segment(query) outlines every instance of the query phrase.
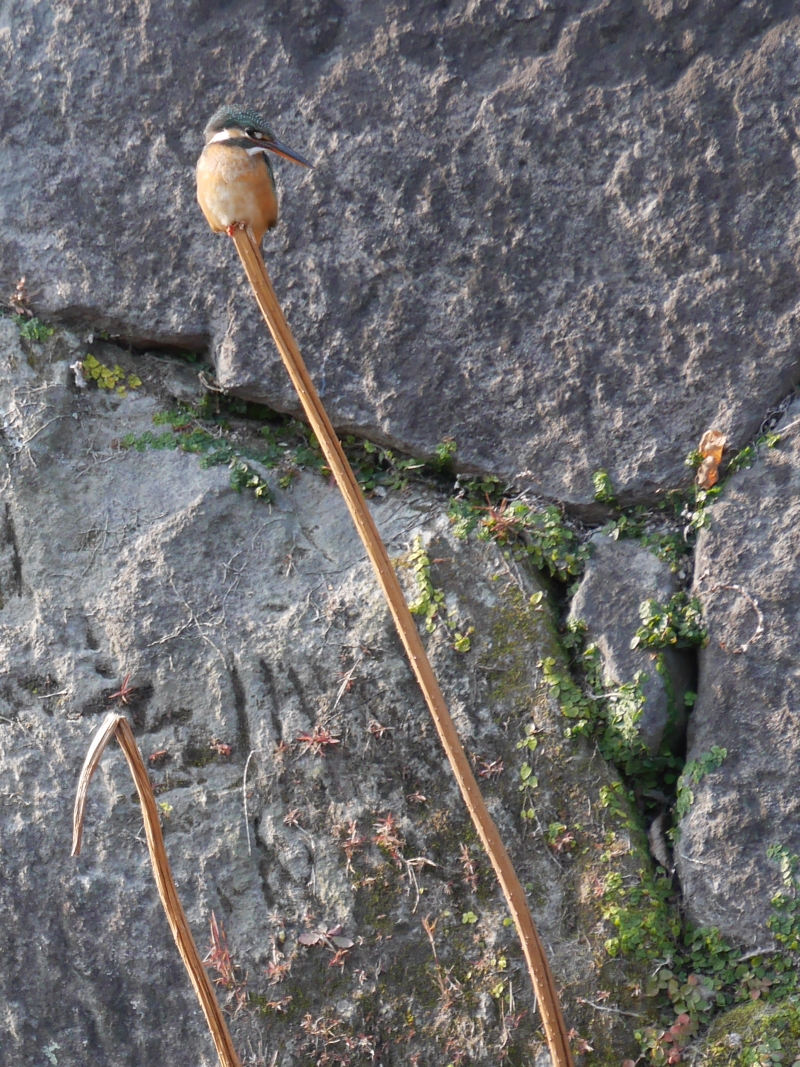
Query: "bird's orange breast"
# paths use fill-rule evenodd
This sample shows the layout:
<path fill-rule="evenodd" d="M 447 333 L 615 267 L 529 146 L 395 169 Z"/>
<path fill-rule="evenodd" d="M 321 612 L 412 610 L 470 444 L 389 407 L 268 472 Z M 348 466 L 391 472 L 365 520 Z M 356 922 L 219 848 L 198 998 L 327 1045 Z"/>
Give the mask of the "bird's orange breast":
<path fill-rule="evenodd" d="M 268 168 L 259 153 L 249 157 L 245 149 L 213 143 L 206 146 L 197 164 L 197 197 L 201 208 L 212 229 L 217 232 L 224 231 L 230 226 L 240 223 L 251 228 L 257 243 L 261 242 L 264 233 L 277 223 L 278 207 L 273 183 Z"/>

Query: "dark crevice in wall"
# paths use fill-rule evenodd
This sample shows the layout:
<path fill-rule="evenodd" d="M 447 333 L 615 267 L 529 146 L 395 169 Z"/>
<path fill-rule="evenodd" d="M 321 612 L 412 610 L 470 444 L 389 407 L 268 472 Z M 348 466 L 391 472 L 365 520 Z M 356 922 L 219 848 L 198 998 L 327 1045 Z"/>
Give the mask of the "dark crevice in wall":
<path fill-rule="evenodd" d="M 11 551 L 11 578 L 8 589 L 3 591 L 12 595 L 21 596 L 23 591 L 22 568 L 22 562 L 19 550 L 15 527 L 10 506 L 7 502 L 5 508 L 5 540 Z"/>
<path fill-rule="evenodd" d="M 251 749 L 249 722 L 247 714 L 246 696 L 239 672 L 235 664 L 231 664 L 229 669 L 233 691 L 237 723 L 237 741 L 241 760 L 246 760 Z"/>
<path fill-rule="evenodd" d="M 46 316 L 48 322 L 62 326 L 96 340 L 102 340 L 131 352 L 151 352 L 178 353 L 182 351 L 189 351 L 209 357 L 211 349 L 211 337 L 207 334 L 165 334 L 159 333 L 149 334 L 111 317 L 98 317 L 96 309 L 75 305 Z"/>

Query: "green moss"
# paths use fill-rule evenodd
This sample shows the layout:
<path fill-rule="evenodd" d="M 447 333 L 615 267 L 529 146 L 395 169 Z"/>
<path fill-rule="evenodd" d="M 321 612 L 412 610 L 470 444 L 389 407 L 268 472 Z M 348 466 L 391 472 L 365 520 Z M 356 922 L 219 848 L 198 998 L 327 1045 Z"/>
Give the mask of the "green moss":
<path fill-rule="evenodd" d="M 531 650 L 544 644 L 556 648 L 555 632 L 547 605 L 540 592 L 527 599 L 518 586 L 509 584 L 501 593 L 500 604 L 493 610 L 489 631 L 492 652 L 484 657 L 483 668 L 487 671 L 491 684 L 491 698 L 493 702 L 509 701 L 516 711 L 530 713 L 541 698 L 531 686 Z"/>
<path fill-rule="evenodd" d="M 184 761 L 186 765 L 198 768 L 202 768 L 211 762 L 216 758 L 217 754 L 209 744 L 204 745 L 193 743 L 189 743 L 186 747 L 184 755 Z"/>
<path fill-rule="evenodd" d="M 789 1067 L 800 1057 L 800 998 L 793 996 L 780 1003 L 772 1004 L 758 1000 L 734 1008 L 718 1017 L 713 1023 L 701 1047 L 697 1062 L 698 1067 L 753 1067 L 758 1063 L 770 1067 L 778 1064 Z"/>
<path fill-rule="evenodd" d="M 356 890 L 355 917 L 359 928 L 364 927 L 384 936 L 393 932 L 395 924 L 394 913 L 406 888 L 404 884 L 399 882 L 398 872 L 394 865 L 386 862 L 370 867 L 368 873 L 361 874 L 356 867 L 358 875 L 352 884 Z"/>

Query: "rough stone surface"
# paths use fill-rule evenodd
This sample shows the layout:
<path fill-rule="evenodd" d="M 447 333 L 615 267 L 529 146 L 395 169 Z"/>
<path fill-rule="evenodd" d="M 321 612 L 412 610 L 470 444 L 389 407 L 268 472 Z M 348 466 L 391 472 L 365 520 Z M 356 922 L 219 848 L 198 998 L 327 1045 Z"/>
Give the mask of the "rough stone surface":
<path fill-rule="evenodd" d="M 502 1045 L 519 1062 L 533 1062 L 543 1045 L 514 931 L 471 827 L 360 545 L 335 488 L 320 476 L 302 475 L 270 505 L 231 489 L 227 469 L 203 469 L 191 453 L 118 447 L 121 438 L 151 429 L 153 412 L 191 391 L 193 373 L 157 357 L 116 354 L 145 384 L 127 397 L 76 388 L 68 364 L 85 349 L 69 334 L 23 348 L 10 321 L 0 319 L 0 409 L 3 425 L 0 578 L 0 1067 L 42 1062 L 52 1053 L 60 1064 L 209 1067 L 217 1061 L 156 899 L 130 777 L 120 752 L 109 749 L 92 783 L 82 855 L 70 860 L 71 812 L 77 775 L 90 738 L 109 706 L 129 714 L 157 790 L 170 860 L 198 945 L 207 950 L 210 912 L 223 922 L 248 999 L 232 1023 L 235 1042 L 249 1067 L 284 1067 L 320 1061 L 326 1040 L 353 1065 L 449 1062 L 464 1050 L 476 1065 L 496 1064 Z M 626 963 L 605 958 L 593 872 L 611 824 L 597 792 L 614 778 L 596 754 L 562 739 L 563 722 L 533 665 L 555 653 L 549 612 L 528 602 L 537 582 L 507 561 L 495 544 L 454 540 L 441 498 L 422 487 L 373 501 L 375 518 L 399 566 L 417 534 L 429 545 L 435 582 L 463 630 L 474 625 L 471 650 L 457 653 L 450 628 L 441 623 L 428 640 L 434 665 L 495 817 L 525 884 L 563 993 L 568 1022 L 615 1062 L 636 1050 L 625 1015 L 588 1006 L 595 988 L 610 990 L 620 1011 L 648 1012 L 630 990 L 643 979 Z M 355 946 L 335 965 L 327 947 L 303 947 L 299 934 L 340 924 Z M 581 849 L 550 850 L 543 833 L 557 822 L 580 828 Z M 320 726 L 341 741 L 319 757 L 298 739 Z M 539 778 L 534 797 L 520 795 L 520 769 L 527 758 Z M 622 834 L 613 853 L 615 870 L 636 877 Z M 516 748 L 528 725 L 538 730 L 536 752 Z M 248 780 L 249 842 L 243 811 L 243 773 L 251 752 Z M 126 705 L 113 696 L 127 674 L 133 690 Z M 519 804 L 536 803 L 536 820 L 521 821 Z M 238 423 L 228 431 L 236 441 L 253 432 Z M 439 966 L 420 921 L 427 917 Z"/>
<path fill-rule="evenodd" d="M 688 759 L 699 760 L 714 744 L 728 750 L 724 762 L 692 789 L 695 801 L 681 823 L 676 858 L 689 915 L 698 926 L 715 926 L 737 943 L 759 946 L 771 943 L 766 926 L 772 897 L 782 886 L 777 866 L 767 860 L 766 849 L 772 843 L 784 844 L 792 853 L 800 853 L 800 580 L 800 435 L 796 423 L 776 449 L 762 449 L 755 465 L 733 476 L 711 511 L 712 521 L 698 541 L 695 589 L 703 601 L 709 632 L 708 646 L 701 651 L 698 699 L 690 720 Z M 785 427 L 800 419 L 800 405 L 796 403 L 782 420 Z M 763 616 L 763 632 L 758 635 L 759 611 Z"/>
<path fill-rule="evenodd" d="M 641 623 L 639 609 L 642 602 L 652 598 L 664 604 L 678 589 L 678 582 L 668 565 L 634 540 L 615 540 L 603 534 L 595 534 L 591 540 L 593 551 L 578 589 L 571 603 L 569 616 L 572 621 L 582 621 L 587 625 L 586 641 L 598 646 L 601 655 L 605 682 L 611 686 L 632 682 L 639 671 L 647 677 L 640 683 L 645 702 L 639 725 L 639 733 L 651 753 L 657 753 L 664 738 L 674 741 L 679 737 L 684 725 L 684 694 L 691 681 L 692 662 L 686 654 L 670 649 L 662 651 L 664 665 L 669 674 L 670 692 L 656 666 L 656 655 L 645 649 L 631 649 L 631 641 Z"/>
<path fill-rule="evenodd" d="M 193 169 L 205 120 L 221 101 L 238 99 L 266 110 L 282 138 L 317 161 L 314 172 L 279 164 L 285 221 L 267 246 L 280 295 L 336 423 L 426 453 L 447 434 L 457 438 L 461 466 L 490 469 L 555 499 L 592 501 L 591 471 L 606 466 L 623 496 L 647 496 L 686 477 L 682 458 L 711 424 L 741 445 L 797 375 L 797 91 L 800 80 L 800 20 L 788 0 L 717 0 L 711 3 L 610 0 L 395 4 L 387 0 L 312 0 L 305 4 L 166 2 L 7 0 L 0 17 L 4 93 L 0 114 L 0 283 L 7 293 L 24 273 L 40 310 L 134 339 L 213 349 L 224 385 L 289 410 L 297 404 L 265 335 L 229 243 L 209 233 L 194 201 Z"/>

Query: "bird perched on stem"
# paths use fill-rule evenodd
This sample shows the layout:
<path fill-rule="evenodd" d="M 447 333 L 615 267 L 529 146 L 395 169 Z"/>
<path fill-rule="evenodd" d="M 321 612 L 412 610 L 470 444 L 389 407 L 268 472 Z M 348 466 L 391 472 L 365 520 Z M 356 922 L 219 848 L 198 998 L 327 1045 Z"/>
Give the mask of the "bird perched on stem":
<path fill-rule="evenodd" d="M 232 234 L 235 227 L 246 229 L 258 249 L 265 232 L 277 224 L 278 208 L 271 152 L 305 167 L 313 167 L 309 161 L 277 140 L 266 121 L 254 110 L 226 104 L 214 114 L 205 129 L 205 146 L 197 164 L 197 195 L 199 204 L 213 231 Z"/>

